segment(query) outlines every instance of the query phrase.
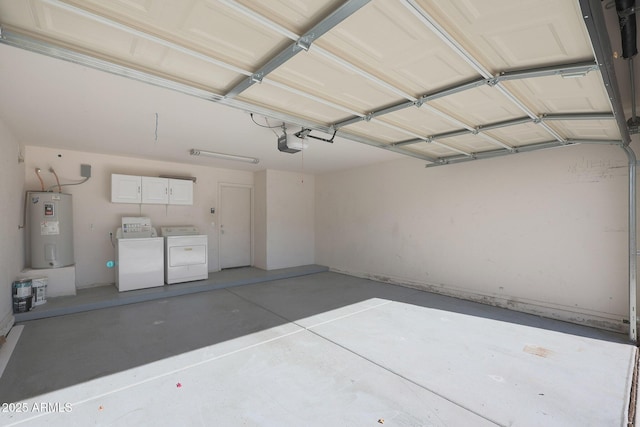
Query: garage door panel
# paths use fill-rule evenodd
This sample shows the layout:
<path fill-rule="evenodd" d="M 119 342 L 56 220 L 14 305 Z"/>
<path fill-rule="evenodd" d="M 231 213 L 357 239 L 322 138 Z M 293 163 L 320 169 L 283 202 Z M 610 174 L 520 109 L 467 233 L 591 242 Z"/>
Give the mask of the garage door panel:
<path fill-rule="evenodd" d="M 567 78 L 556 76 L 541 77 L 514 81 L 505 82 L 504 85 L 522 98 L 527 100 L 528 104 L 533 106 L 537 111 L 559 113 L 570 113 L 596 111 L 610 111 L 609 99 L 602 85 L 602 75 L 595 70 L 583 77 Z"/>
<path fill-rule="evenodd" d="M 554 139 L 541 126 L 531 123 L 496 129 L 485 132 L 489 135 L 507 143 L 511 146 L 520 146 L 550 141 Z"/>
<path fill-rule="evenodd" d="M 342 23 L 329 33 L 318 40 L 317 44 L 340 57 L 347 58 L 356 65 L 415 96 L 471 78 L 475 73 L 470 66 L 449 49 L 445 44 L 423 25 L 399 2 L 373 1 L 348 20 Z"/>
<path fill-rule="evenodd" d="M 410 107 L 401 111 L 388 114 L 379 117 L 380 120 L 397 126 L 401 126 L 425 137 L 440 133 L 458 130 L 457 126 L 439 116 L 428 109 L 424 108 Z"/>
<path fill-rule="evenodd" d="M 274 72 L 268 77 L 337 104 L 341 104 L 348 108 L 360 111 L 370 111 L 379 106 L 401 101 L 396 94 L 364 78 L 360 75 L 320 56 L 311 52 L 298 54 Z"/>
<path fill-rule="evenodd" d="M 516 2 L 509 0 L 495 0 L 480 2 L 469 0 L 454 0 L 445 2 L 436 0 L 418 0 L 417 3 L 427 10 L 440 22 L 442 26 L 457 38 L 459 42 L 480 60 L 484 66 L 495 72 L 516 68 L 525 68 L 541 64 L 556 64 L 591 59 L 593 54 L 584 26 L 577 1 L 544 0 L 533 2 Z"/>

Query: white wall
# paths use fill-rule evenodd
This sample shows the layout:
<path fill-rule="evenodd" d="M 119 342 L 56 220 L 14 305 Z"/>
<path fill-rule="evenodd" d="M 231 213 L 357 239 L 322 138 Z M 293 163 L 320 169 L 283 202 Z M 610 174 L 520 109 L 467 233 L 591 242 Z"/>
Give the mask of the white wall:
<path fill-rule="evenodd" d="M 2 242 L 0 246 L 0 335 L 6 335 L 13 323 L 11 286 L 24 266 L 23 247 L 23 232 L 19 227 L 22 223 L 22 208 L 24 201 L 24 164 L 17 161 L 21 155 L 21 149 L 16 138 L 12 134 L 5 123 L 0 119 L 0 174 L 0 193 L 3 201 L 0 205 L 0 238 Z"/>
<path fill-rule="evenodd" d="M 315 177 L 307 174 L 267 170 L 267 245 L 268 269 L 284 268 L 315 263 L 315 207 L 314 203 L 315 195 Z"/>
<path fill-rule="evenodd" d="M 196 165 L 155 161 L 133 158 L 29 146 L 26 150 L 26 190 L 40 190 L 40 185 L 34 172 L 35 167 L 40 167 L 47 186 L 55 185 L 55 179 L 47 170 L 53 166 L 63 184 L 81 181 L 80 164 L 92 165 L 92 178 L 83 185 L 63 187 L 63 191 L 74 195 L 74 243 L 76 266 L 76 286 L 81 288 L 99 284 L 114 283 L 116 273 L 105 265 L 107 261 L 114 260 L 115 251 L 109 238 L 109 232 L 115 233 L 122 216 L 149 216 L 154 227 L 174 225 L 194 225 L 209 236 L 209 271 L 219 271 L 218 256 L 218 231 L 211 223 L 218 223 L 216 214 L 210 214 L 210 208 L 218 206 L 218 183 L 253 184 L 253 172 L 204 167 Z M 195 176 L 198 180 L 194 186 L 194 206 L 119 204 L 110 203 L 111 173 L 116 173 L 147 176 L 170 175 Z"/>
<path fill-rule="evenodd" d="M 606 146 L 577 146 L 426 169 L 423 162 L 407 159 L 316 177 L 316 262 L 351 274 L 410 285 L 484 302 L 558 318 L 622 330 L 621 318 L 628 317 L 627 220 L 627 159 L 621 148 Z"/>
<path fill-rule="evenodd" d="M 267 170 L 264 170 L 254 173 L 254 265 L 259 268 L 264 269 L 268 269 L 267 258 Z"/>
<path fill-rule="evenodd" d="M 315 179 L 313 175 L 271 170 L 255 173 L 255 237 L 255 265 L 261 268 L 269 270 L 311 264 L 315 263 Z"/>

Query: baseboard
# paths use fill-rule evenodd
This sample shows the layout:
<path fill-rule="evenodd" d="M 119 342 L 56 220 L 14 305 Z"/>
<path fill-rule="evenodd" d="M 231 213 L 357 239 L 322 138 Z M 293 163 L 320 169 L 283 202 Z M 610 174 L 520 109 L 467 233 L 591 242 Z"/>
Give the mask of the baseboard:
<path fill-rule="evenodd" d="M 9 332 L 13 326 L 15 322 L 15 319 L 12 312 L 8 312 L 0 321 L 0 336 L 6 336 Z"/>
<path fill-rule="evenodd" d="M 507 298 L 449 286 L 415 282 L 402 278 L 378 275 L 335 268 L 330 268 L 331 271 L 348 275 L 420 290 L 493 306 L 526 313 L 548 318 L 620 333 L 628 333 L 630 327 L 623 322 L 623 318 L 607 313 L 593 312 L 588 310 L 580 311 L 565 306 L 549 303 L 543 304 L 537 301 L 533 301 L 522 298 L 511 297 Z"/>

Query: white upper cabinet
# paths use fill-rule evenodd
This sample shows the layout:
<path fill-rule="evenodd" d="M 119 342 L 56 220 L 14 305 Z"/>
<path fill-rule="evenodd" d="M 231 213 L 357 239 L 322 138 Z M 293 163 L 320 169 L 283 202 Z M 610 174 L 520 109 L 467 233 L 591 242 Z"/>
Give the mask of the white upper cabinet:
<path fill-rule="evenodd" d="M 193 205 L 193 181 L 189 180 L 161 178 L 157 177 L 146 177 L 116 174 L 112 174 L 112 186 L 111 203 L 118 203 L 168 204 L 179 205 Z"/>
<path fill-rule="evenodd" d="M 128 175 L 112 174 L 111 199 L 112 203 L 141 203 L 141 177 Z"/>
<path fill-rule="evenodd" d="M 146 177 L 141 177 L 142 181 L 142 203 L 151 204 L 169 204 L 168 178 Z"/>
<path fill-rule="evenodd" d="M 193 182 L 189 180 L 173 179 L 169 179 L 169 204 L 182 205 L 193 205 Z"/>

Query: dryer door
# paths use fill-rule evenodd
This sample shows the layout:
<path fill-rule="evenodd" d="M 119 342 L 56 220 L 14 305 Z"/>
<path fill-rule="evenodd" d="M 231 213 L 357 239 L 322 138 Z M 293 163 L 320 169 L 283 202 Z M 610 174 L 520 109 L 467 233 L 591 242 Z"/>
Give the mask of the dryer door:
<path fill-rule="evenodd" d="M 195 245 L 187 244 L 182 244 L 174 246 L 175 245 L 169 246 L 169 252 L 168 259 L 170 267 L 175 267 L 189 265 L 205 264 L 207 261 L 207 250 L 206 245 L 200 244 Z"/>

